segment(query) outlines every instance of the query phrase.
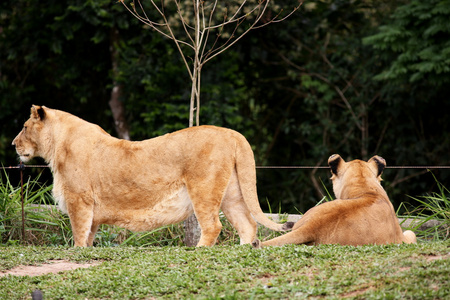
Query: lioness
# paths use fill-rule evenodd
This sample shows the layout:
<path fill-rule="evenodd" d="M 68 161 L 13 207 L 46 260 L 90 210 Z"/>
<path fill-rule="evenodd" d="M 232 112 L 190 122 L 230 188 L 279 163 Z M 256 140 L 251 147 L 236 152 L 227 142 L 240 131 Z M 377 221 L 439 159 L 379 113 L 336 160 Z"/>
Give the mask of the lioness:
<path fill-rule="evenodd" d="M 98 126 L 65 112 L 35 105 L 31 109 L 31 116 L 13 142 L 22 161 L 26 162 L 37 156 L 44 158 L 52 170 L 54 178 L 53 194 L 61 209 L 69 215 L 73 232 L 75 246 L 92 246 L 96 232 L 100 224 L 113 224 L 135 231 L 144 231 L 183 221 L 194 212 L 201 228 L 201 236 L 197 246 L 214 246 L 222 226 L 218 216 L 220 208 L 238 232 L 241 244 L 251 243 L 256 235 L 256 221 L 273 230 L 282 231 L 290 229 L 294 223 L 278 224 L 270 220 L 263 214 L 257 198 L 255 162 L 251 147 L 242 135 L 229 129 L 210 126 L 194 127 L 140 142 L 132 142 L 112 137 Z"/>
<path fill-rule="evenodd" d="M 311 245 L 322 244 L 362 245 L 369 244 L 416 243 L 416 237 L 412 230 L 403 233 L 397 219 L 392 205 L 385 191 L 381 185 L 381 175 L 386 165 L 385 160 L 379 156 L 374 156 L 367 162 L 359 160 L 345 162 L 339 155 L 335 154 L 330 157 L 328 161 L 332 175 L 333 189 L 337 200 L 332 201 L 321 204 L 307 211 L 304 215 L 294 226 L 291 232 L 276 238 L 261 243 L 258 239 L 253 242 L 253 247 L 280 246 L 286 244 L 306 244 Z"/>

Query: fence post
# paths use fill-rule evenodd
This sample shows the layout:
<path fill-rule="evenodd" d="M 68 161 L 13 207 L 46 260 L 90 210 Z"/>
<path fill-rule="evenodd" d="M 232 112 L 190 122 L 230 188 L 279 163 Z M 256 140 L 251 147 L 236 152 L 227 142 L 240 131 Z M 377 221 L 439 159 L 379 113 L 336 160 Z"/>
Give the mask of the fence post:
<path fill-rule="evenodd" d="M 24 244 L 26 239 L 25 234 L 25 217 L 24 206 L 23 187 L 24 187 L 23 180 L 23 174 L 25 167 L 24 163 L 21 161 L 19 165 L 20 174 L 21 186 L 21 200 L 22 218 L 22 241 Z"/>

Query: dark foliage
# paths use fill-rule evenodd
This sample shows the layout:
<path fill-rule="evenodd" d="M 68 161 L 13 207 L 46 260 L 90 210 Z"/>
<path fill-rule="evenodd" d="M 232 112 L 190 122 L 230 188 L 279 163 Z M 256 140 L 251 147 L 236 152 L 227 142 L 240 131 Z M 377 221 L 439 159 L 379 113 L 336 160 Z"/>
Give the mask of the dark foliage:
<path fill-rule="evenodd" d="M 258 165 L 325 165 L 330 154 L 339 153 L 344 159 L 367 158 L 377 154 L 385 158 L 388 165 L 448 165 L 450 141 L 448 115 L 450 108 L 448 81 L 450 39 L 447 20 L 450 16 L 450 1 L 410 2 L 341 0 L 334 1 L 306 2 L 299 11 L 285 21 L 254 31 L 232 48 L 209 63 L 203 72 L 201 123 L 225 126 L 239 131 L 245 135 L 253 146 Z M 28 116 L 30 104 L 39 104 L 68 111 L 101 126 L 114 135 L 114 125 L 108 104 L 113 80 L 124 85 L 123 99 L 132 139 L 139 140 L 183 128 L 188 125 L 190 82 L 186 70 L 171 42 L 150 31 L 125 11 L 121 4 L 113 1 L 53 1 L 3 0 L 0 4 L 0 161 L 6 166 L 17 162 L 11 142 Z M 328 170 L 258 170 L 258 187 L 262 205 L 268 200 L 273 210 L 304 211 L 325 196 L 324 186 L 331 192 Z M 408 199 L 405 195 L 421 195 L 433 189 L 434 178 L 424 170 L 399 170 L 385 169 L 384 184 L 395 205 Z M 110 49 L 117 46 L 120 53 L 119 74 L 113 74 Z M 449 180 L 449 171 L 435 171 L 441 183 Z M 119 44 L 114 44 L 110 34 L 114 30 L 119 31 Z"/>

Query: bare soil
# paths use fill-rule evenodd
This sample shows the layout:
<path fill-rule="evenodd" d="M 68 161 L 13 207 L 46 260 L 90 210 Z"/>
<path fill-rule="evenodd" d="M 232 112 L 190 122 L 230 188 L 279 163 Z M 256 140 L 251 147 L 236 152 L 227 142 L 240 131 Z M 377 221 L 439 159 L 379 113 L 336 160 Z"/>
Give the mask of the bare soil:
<path fill-rule="evenodd" d="M 68 261 L 64 260 L 50 260 L 44 264 L 37 266 L 19 266 L 7 271 L 7 272 L 0 273 L 0 277 L 9 275 L 18 276 L 37 276 L 51 273 L 55 274 L 64 271 L 73 270 L 81 268 L 86 268 L 100 264 L 100 262 L 86 263 L 81 264 Z"/>

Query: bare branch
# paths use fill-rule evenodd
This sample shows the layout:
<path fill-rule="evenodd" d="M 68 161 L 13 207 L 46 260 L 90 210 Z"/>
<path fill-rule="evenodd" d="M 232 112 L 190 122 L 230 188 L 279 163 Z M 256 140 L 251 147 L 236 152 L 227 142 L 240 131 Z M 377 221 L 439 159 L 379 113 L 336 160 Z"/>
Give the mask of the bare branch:
<path fill-rule="evenodd" d="M 243 1 L 242 5 L 238 8 L 233 16 L 226 21 L 220 24 L 212 26 L 210 26 L 206 29 L 215 29 L 226 26 L 227 25 L 233 23 L 239 22 L 246 19 L 248 16 L 253 14 L 253 12 L 257 10 L 262 4 L 259 4 L 256 6 L 249 12 L 239 17 L 237 17 L 240 13 L 246 2 L 247 1 Z M 267 1 L 266 4 L 267 6 L 270 1 Z"/>
<path fill-rule="evenodd" d="M 284 11 L 282 10 L 273 18 L 269 21 L 259 26 L 256 26 L 252 29 L 258 29 L 266 26 L 273 23 L 277 23 L 281 22 L 285 20 L 289 17 L 295 12 L 302 6 L 303 2 L 299 2 L 299 5 L 293 8 L 293 9 L 289 14 L 284 17 L 280 19 L 278 19 L 279 15 Z"/>
<path fill-rule="evenodd" d="M 179 16 L 183 27 L 185 32 L 192 44 L 193 45 L 188 45 L 190 46 L 194 45 L 194 40 L 189 32 L 188 28 L 192 30 L 195 30 L 195 28 L 191 27 L 185 20 L 181 12 L 181 7 L 180 9 L 179 2 L 177 1 L 175 1 L 177 8 L 177 12 Z"/>
<path fill-rule="evenodd" d="M 203 64 L 210 60 L 210 58 L 214 57 L 224 51 L 230 46 L 234 44 L 237 41 L 231 42 L 234 37 L 235 39 L 235 33 L 244 20 L 240 20 L 239 22 L 235 24 L 235 27 L 233 31 L 227 40 L 222 45 L 217 48 L 211 47 L 209 51 L 205 54 Z M 215 41 L 213 46 L 215 46 L 215 45 L 219 39 L 220 36 L 217 36 L 216 41 Z"/>
<path fill-rule="evenodd" d="M 119 0 L 129 12 L 136 18 L 140 21 L 159 33 L 165 37 L 175 41 L 177 43 L 182 44 L 191 48 L 194 47 L 190 44 L 181 40 L 177 40 L 174 35 L 170 33 L 172 31 L 162 9 L 161 9 L 155 4 L 153 0 L 150 1 L 157 11 L 160 14 L 164 21 L 163 23 L 154 22 L 147 16 L 140 0 L 133 0 L 133 3 L 131 5 L 134 9 L 130 9 L 124 2 L 124 0 Z M 141 16 L 137 10 L 135 2 L 137 2 L 144 16 Z M 167 27 L 169 34 L 160 29 L 159 27 Z"/>
<path fill-rule="evenodd" d="M 259 9 L 256 20 L 252 23 L 248 29 L 244 31 L 241 35 L 220 50 L 215 53 L 211 55 L 203 61 L 203 64 L 222 53 L 228 49 L 236 43 L 244 36 L 250 31 L 251 31 L 256 24 L 257 24 L 264 14 L 267 8 L 270 1 L 266 1 L 264 7 L 261 9 L 263 10 Z M 260 8 L 261 4 L 257 6 Z"/>
<path fill-rule="evenodd" d="M 216 0 L 213 5 L 213 7 L 209 16 L 208 28 L 209 27 L 210 27 L 212 23 L 213 17 L 214 14 L 217 6 L 217 2 L 219 2 Z M 206 25 L 204 22 L 204 27 L 206 32 L 206 36 L 205 41 L 208 41 L 211 30 L 209 29 L 207 29 Z M 206 42 L 202 48 L 202 51 L 201 55 L 203 58 L 206 47 Z M 212 48 L 214 48 L 218 40 L 219 36 L 217 36 L 215 41 L 212 46 Z M 205 20 L 203 16 L 203 20 L 205 23 Z M 204 14 L 204 9 L 202 13 Z M 226 18 L 225 15 L 224 18 Z"/>

